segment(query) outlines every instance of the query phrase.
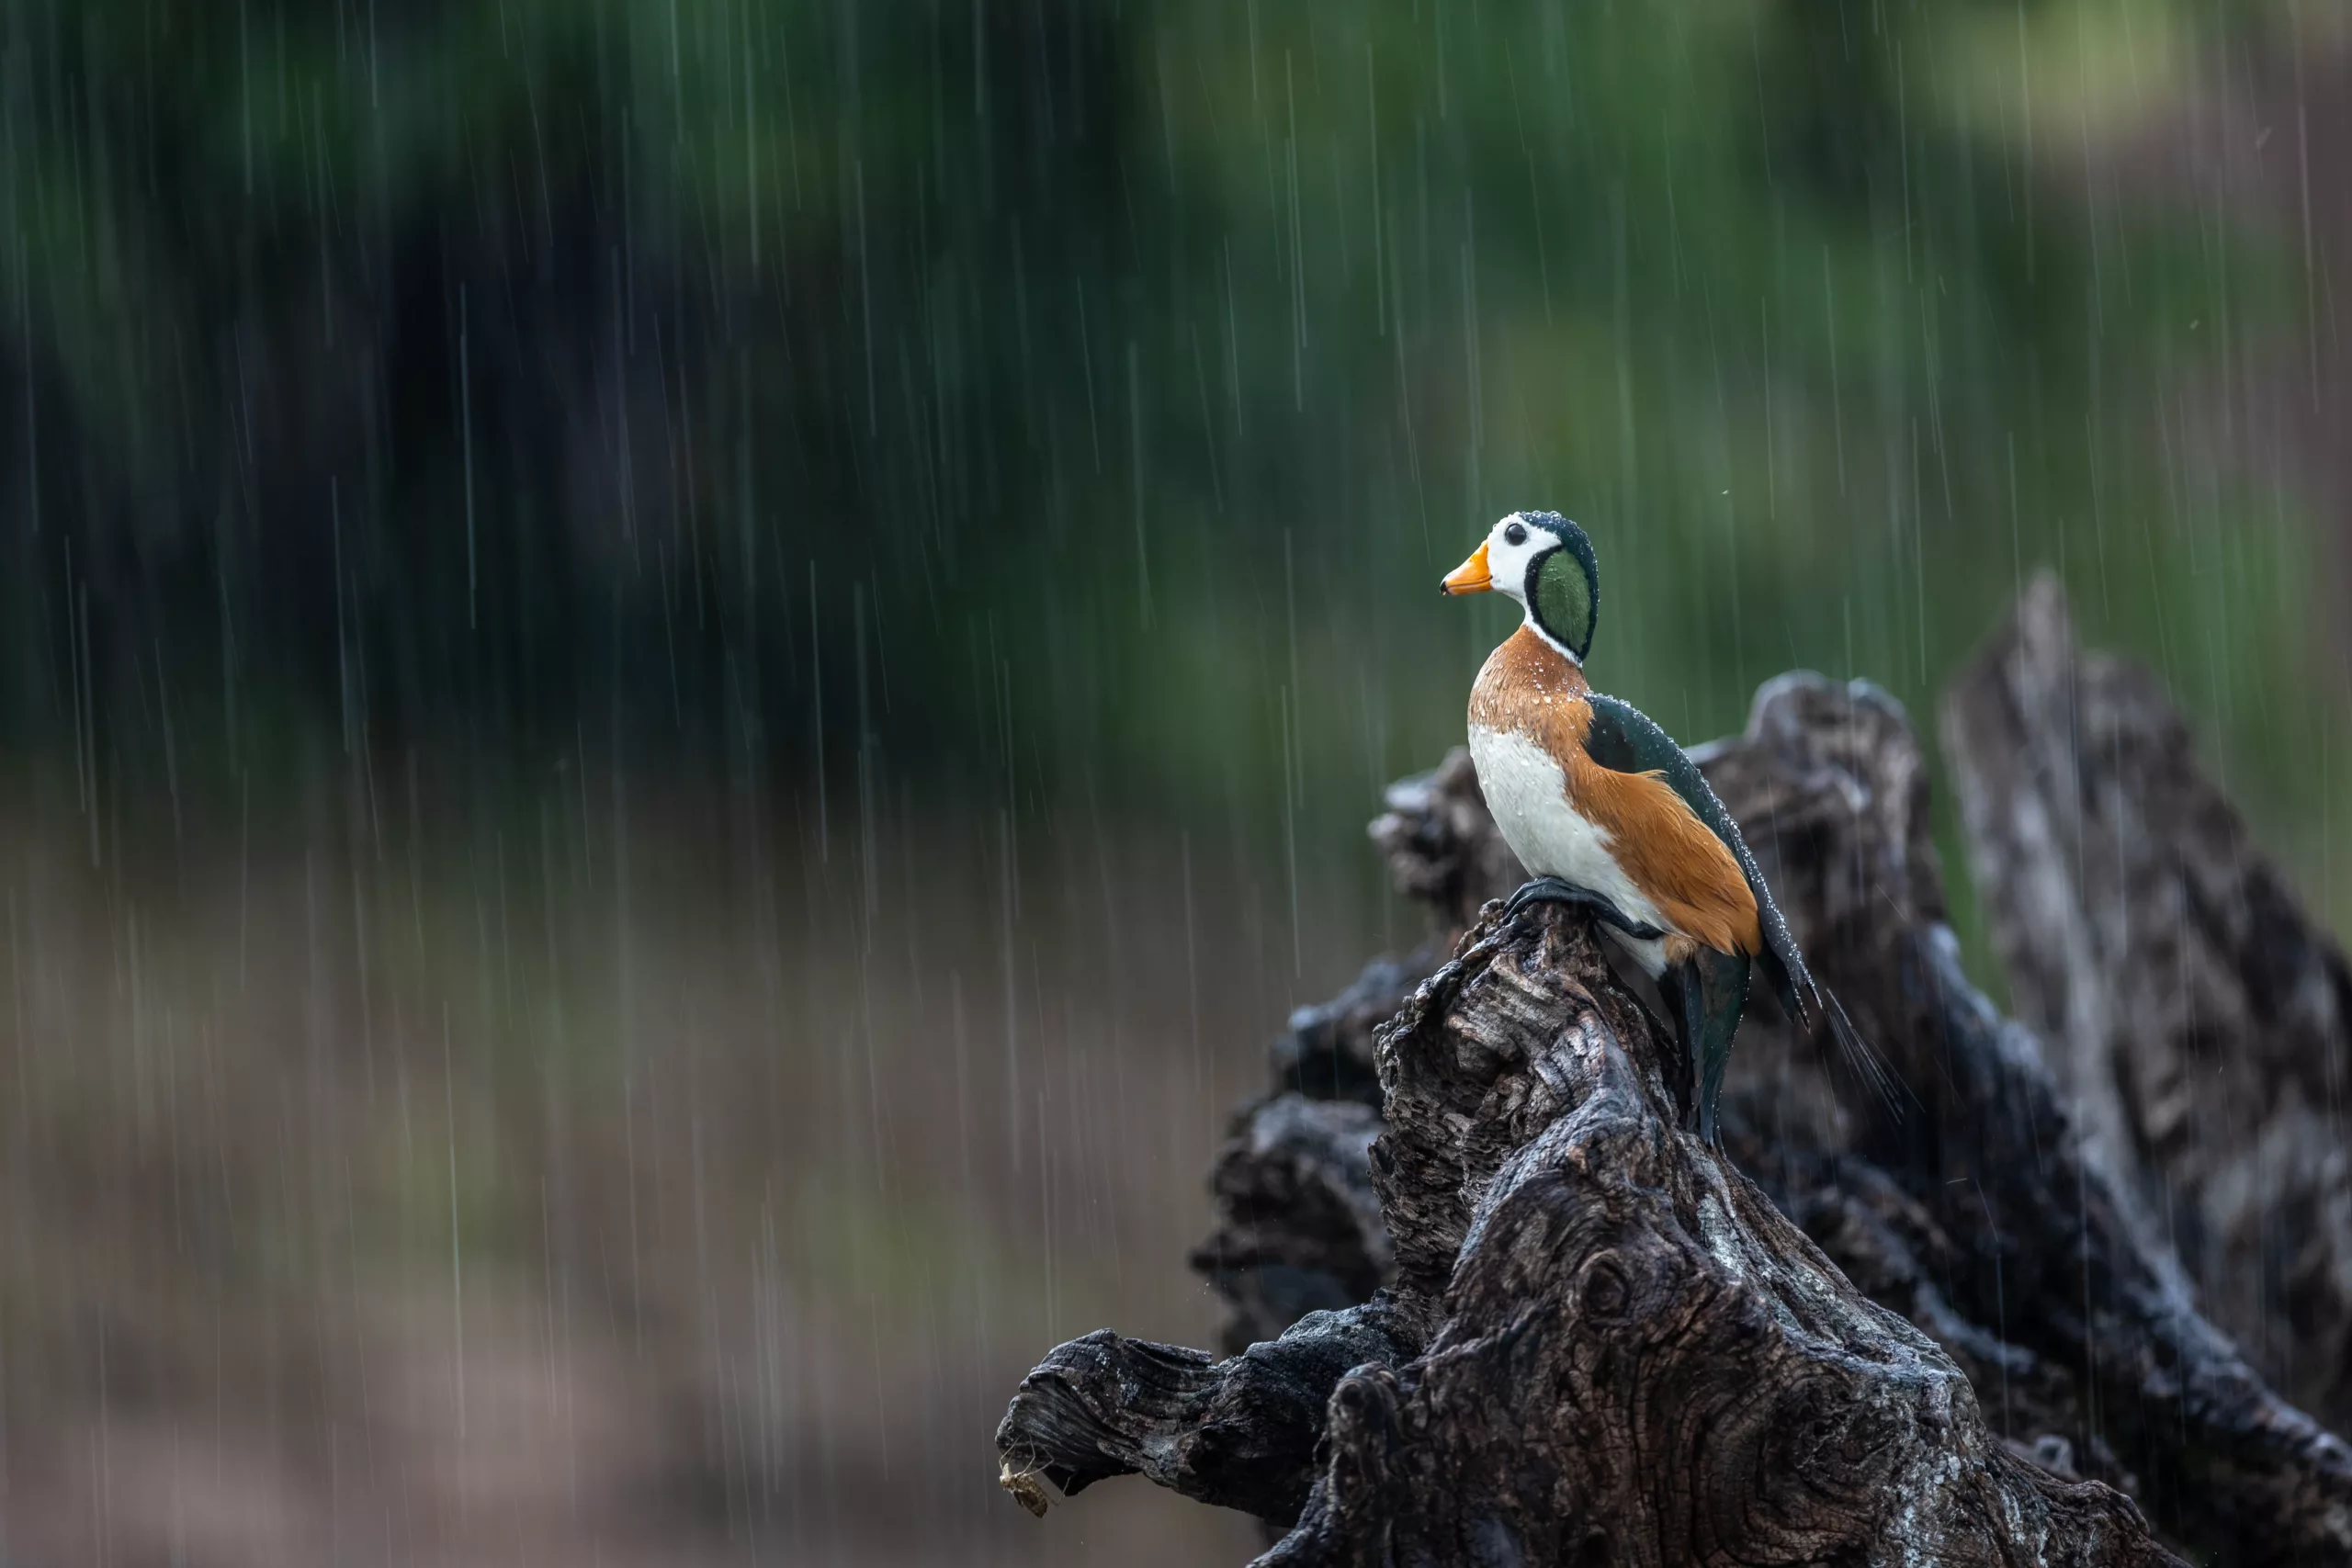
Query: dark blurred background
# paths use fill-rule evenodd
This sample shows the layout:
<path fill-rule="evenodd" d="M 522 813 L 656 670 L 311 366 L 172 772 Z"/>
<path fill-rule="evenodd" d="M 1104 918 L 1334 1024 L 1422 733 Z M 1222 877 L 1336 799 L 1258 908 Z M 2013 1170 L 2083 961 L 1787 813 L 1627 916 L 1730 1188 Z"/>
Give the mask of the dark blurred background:
<path fill-rule="evenodd" d="M 1595 677 L 1690 741 L 1737 727 L 1756 682 L 1795 664 L 1878 680 L 1920 711 L 2037 564 L 2064 576 L 2086 637 L 2154 663 L 2190 715 L 2203 755 L 2338 930 L 2352 908 L 2340 781 L 2350 773 L 2352 23 L 2316 0 L 1749 0 L 1707 7 L 1407 0 L 6 0 L 0 15 L 0 867 L 9 952 L 0 976 L 0 1551 L 10 1564 L 1220 1562 L 1253 1550 L 1245 1521 L 1114 1484 L 1035 1524 L 995 1491 L 989 1431 L 1019 1374 L 1051 1343 L 1097 1325 L 1204 1345 L 1217 1315 L 1182 1258 L 1206 1228 L 1205 1162 L 1285 1013 L 1419 932 L 1362 839 L 1380 785 L 1459 739 L 1466 683 L 1508 616 L 1431 591 L 1501 511 L 1551 505 L 1589 526 L 1604 568 Z"/>

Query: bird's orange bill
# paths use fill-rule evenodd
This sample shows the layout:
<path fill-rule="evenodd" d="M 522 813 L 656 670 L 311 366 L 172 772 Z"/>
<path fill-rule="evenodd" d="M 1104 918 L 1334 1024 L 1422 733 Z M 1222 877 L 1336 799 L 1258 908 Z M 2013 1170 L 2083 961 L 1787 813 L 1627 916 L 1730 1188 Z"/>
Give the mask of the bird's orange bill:
<path fill-rule="evenodd" d="M 1487 544 L 1482 541 L 1470 557 L 1441 581 L 1442 592 L 1450 595 L 1460 595 L 1488 592 L 1492 590 L 1492 578 L 1488 561 Z"/>

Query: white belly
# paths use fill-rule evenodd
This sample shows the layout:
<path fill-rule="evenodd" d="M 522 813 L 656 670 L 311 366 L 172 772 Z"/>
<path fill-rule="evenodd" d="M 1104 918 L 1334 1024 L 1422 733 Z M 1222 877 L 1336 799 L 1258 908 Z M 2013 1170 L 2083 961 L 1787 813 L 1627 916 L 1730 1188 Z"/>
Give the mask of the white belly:
<path fill-rule="evenodd" d="M 1619 866 L 1608 831 L 1579 814 L 1570 803 L 1562 769 L 1536 742 L 1516 732 L 1494 730 L 1473 725 L 1469 731 L 1469 747 L 1482 791 L 1502 837 L 1532 875 L 1557 877 L 1576 886 L 1606 897 L 1631 919 L 1665 931 L 1671 925 Z M 1661 940 L 1631 940 L 1612 928 L 1607 928 L 1653 976 L 1666 964 Z"/>

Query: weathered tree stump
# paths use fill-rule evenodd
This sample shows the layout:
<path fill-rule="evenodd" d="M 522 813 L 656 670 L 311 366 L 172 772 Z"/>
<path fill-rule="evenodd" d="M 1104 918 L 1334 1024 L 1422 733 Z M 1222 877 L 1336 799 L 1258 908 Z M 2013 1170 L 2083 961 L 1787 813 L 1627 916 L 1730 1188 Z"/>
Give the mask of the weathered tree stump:
<path fill-rule="evenodd" d="M 1680 1132 L 1661 1075 L 1666 1034 L 1578 915 L 1537 909 L 1504 924 L 1471 911 L 1517 879 L 1462 760 L 1395 789 L 1375 835 L 1454 942 L 1374 967 L 1335 1004 L 1303 1011 L 1274 1055 L 1276 1093 L 1239 1112 L 1214 1179 L 1221 1227 L 1194 1259 L 1234 1306 L 1227 1359 L 1096 1334 L 1059 1348 L 1023 1382 L 997 1434 L 1006 1484 L 1028 1505 L 1125 1472 L 1257 1514 L 1284 1533 L 1261 1563 L 2173 1562 L 2157 1533 L 2243 1563 L 2352 1562 L 2352 1454 L 2270 1391 L 2195 1308 L 2185 1284 L 2081 1145 L 2032 1035 L 2000 1018 L 1961 974 L 1925 826 L 1923 759 L 1898 707 L 1871 690 L 1788 676 L 1761 692 L 1747 735 L 1701 750 L 1712 781 L 1745 828 L 1811 956 L 1911 1089 L 1894 1111 L 1824 1072 L 1823 1055 L 1760 1006 L 1743 1033 L 1725 1101 L 1725 1156 Z"/>
<path fill-rule="evenodd" d="M 1746 737 L 1705 750 L 1709 777 L 1745 829 L 1810 956 L 1909 1089 L 1901 1116 L 1876 1116 L 1840 1085 L 1821 1086 L 1817 1053 L 1776 1048 L 1771 1032 L 1758 1030 L 1747 1059 L 1736 1156 L 1857 1280 L 1892 1284 L 1884 1303 L 1907 1313 L 1970 1369 L 1981 1398 L 2020 1445 L 2130 1491 L 2170 1538 L 2237 1564 L 2352 1562 L 2352 1450 L 2278 1395 L 2198 1309 L 2190 1289 L 2111 1178 L 2087 1155 L 2032 1032 L 2000 1016 L 1962 972 L 1928 835 L 1924 758 L 1898 705 L 1875 692 L 1789 675 L 1760 691 Z M 1926 1298 L 1905 1276 L 1936 1287 Z"/>
<path fill-rule="evenodd" d="M 1370 1171 L 1396 1243 L 1396 1283 L 1377 1305 L 1309 1316 L 1280 1339 L 1225 1361 L 1097 1334 L 1061 1348 L 1026 1380 L 999 1436 L 1009 1472 L 1074 1490 L 1111 1473 L 1141 1472 L 1189 1495 L 1297 1523 L 1265 1562 L 1816 1562 L 1832 1559 L 2169 1562 L 2127 1499 L 2102 1485 L 2061 1479 L 2012 1455 L 1987 1431 L 1965 1376 L 1923 1333 L 1867 1300 L 1728 1162 L 1679 1129 L 1660 1070 L 1665 1046 L 1640 1004 L 1618 983 L 1582 918 L 1550 912 L 1475 929 L 1462 953 L 1419 990 L 1381 1040 L 1388 1119 Z"/>
<path fill-rule="evenodd" d="M 2189 733 L 2148 671 L 2106 655 L 2077 655 L 2061 589 L 2047 576 L 2029 587 L 2015 618 L 1947 694 L 1941 721 L 1973 857 L 2019 1016 L 2040 1032 L 2102 1159 L 2170 1239 L 2207 1309 L 2275 1385 L 2332 1423 L 2352 1422 L 2352 975 L 2340 947 L 2303 914 L 2285 877 L 2254 849 L 2241 817 L 2197 764 Z"/>

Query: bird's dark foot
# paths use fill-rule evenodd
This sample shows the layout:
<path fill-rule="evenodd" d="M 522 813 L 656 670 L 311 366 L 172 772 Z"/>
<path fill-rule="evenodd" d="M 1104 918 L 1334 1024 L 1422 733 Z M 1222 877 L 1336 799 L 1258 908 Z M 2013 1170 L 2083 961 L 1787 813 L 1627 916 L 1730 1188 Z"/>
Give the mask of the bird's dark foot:
<path fill-rule="evenodd" d="M 1655 940 L 1666 934 L 1662 930 L 1630 918 L 1609 897 L 1587 888 L 1580 887 L 1555 877 L 1546 876 L 1531 879 L 1513 893 L 1506 905 L 1502 918 L 1507 920 L 1532 903 L 1553 902 L 1585 908 L 1599 920 L 1638 941 Z"/>

